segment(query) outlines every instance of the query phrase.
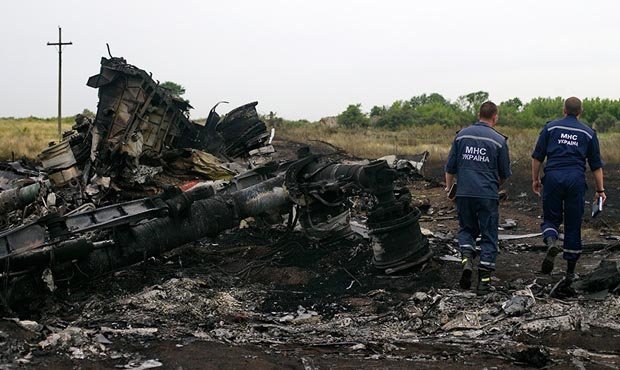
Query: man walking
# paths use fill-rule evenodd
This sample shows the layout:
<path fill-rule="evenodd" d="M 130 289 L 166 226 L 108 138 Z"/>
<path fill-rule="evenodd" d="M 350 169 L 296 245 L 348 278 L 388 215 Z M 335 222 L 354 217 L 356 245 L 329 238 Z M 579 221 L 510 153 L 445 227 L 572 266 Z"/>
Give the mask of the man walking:
<path fill-rule="evenodd" d="M 459 223 L 458 240 L 462 256 L 462 273 L 460 281 L 461 288 L 470 289 L 473 266 L 473 261 L 476 256 L 476 237 L 481 236 L 480 246 L 481 250 L 478 270 L 479 274 L 477 293 L 483 295 L 493 290 L 490 283 L 498 251 L 498 224 L 499 220 L 498 207 L 499 198 L 498 193 L 500 184 L 511 175 L 509 152 L 506 137 L 494 130 L 498 117 L 498 108 L 493 102 L 487 101 L 480 106 L 478 117 L 479 121 L 458 132 L 453 142 L 445 169 L 446 191 L 450 190 L 456 177 L 458 181 L 456 200 Z"/>
<path fill-rule="evenodd" d="M 595 131 L 578 120 L 582 110 L 582 103 L 577 97 L 569 97 L 564 104 L 564 118 L 547 123 L 541 131 L 532 155 L 532 191 L 540 196 L 542 189 L 543 211 L 543 221 L 541 225 L 544 241 L 548 249 L 541 268 L 542 273 L 549 274 L 553 269 L 555 256 L 563 250 L 563 257 L 567 262 L 566 274 L 562 282 L 565 287 L 569 287 L 574 277 L 576 264 L 581 254 L 581 226 L 584 209 L 584 197 L 587 186 L 585 177 L 586 159 L 594 176 L 596 187 L 595 202 L 600 196 L 605 203 L 606 196 L 603 184 L 603 163 L 600 156 L 599 142 Z M 565 234 L 562 249 L 557 244 L 559 225 L 564 222 Z M 541 163 L 547 160 L 544 170 L 544 178 L 540 178 Z"/>

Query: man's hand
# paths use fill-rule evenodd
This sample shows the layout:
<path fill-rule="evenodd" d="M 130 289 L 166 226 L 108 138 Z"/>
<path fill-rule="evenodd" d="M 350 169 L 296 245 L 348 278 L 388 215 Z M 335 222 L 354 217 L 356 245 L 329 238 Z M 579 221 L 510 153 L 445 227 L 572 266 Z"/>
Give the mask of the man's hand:
<path fill-rule="evenodd" d="M 532 189 L 534 193 L 540 197 L 541 196 L 542 186 L 541 181 L 539 180 L 534 180 L 532 183 Z"/>
<path fill-rule="evenodd" d="M 601 197 L 603 201 L 603 204 L 605 204 L 607 198 L 605 192 L 600 193 L 596 192 L 594 196 L 594 202 L 598 202 L 598 198 Z"/>

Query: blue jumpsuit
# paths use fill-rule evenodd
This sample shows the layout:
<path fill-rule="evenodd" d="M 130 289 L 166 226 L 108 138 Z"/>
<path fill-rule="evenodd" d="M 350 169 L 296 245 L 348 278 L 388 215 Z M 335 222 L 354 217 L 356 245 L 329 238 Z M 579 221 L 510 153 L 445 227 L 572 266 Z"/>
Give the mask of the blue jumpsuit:
<path fill-rule="evenodd" d="M 506 137 L 502 135 L 485 123 L 478 122 L 458 132 L 453 142 L 445 169 L 446 172 L 457 176 L 458 183 L 456 195 L 456 200 L 459 222 L 458 242 L 463 256 L 476 257 L 475 240 L 480 234 L 481 240 L 480 244 L 481 250 L 479 269 L 495 270 L 495 263 L 498 250 L 497 244 L 499 215 L 498 210 L 498 194 L 500 179 L 507 179 L 511 174 L 509 154 Z"/>
<path fill-rule="evenodd" d="M 592 171 L 602 167 L 603 163 L 601 159 L 598 139 L 595 131 L 581 122 L 574 115 L 569 115 L 564 118 L 547 123 L 541 131 L 534 150 L 531 157 L 541 162 L 547 159 L 542 180 L 543 190 L 543 220 L 541 227 L 543 238 L 552 237 L 558 238 L 558 228 L 563 220 L 565 227 L 565 235 L 563 247 L 563 258 L 568 261 L 578 261 L 582 250 L 581 237 L 581 226 L 584 210 L 584 196 L 587 188 L 585 174 L 586 159 Z"/>

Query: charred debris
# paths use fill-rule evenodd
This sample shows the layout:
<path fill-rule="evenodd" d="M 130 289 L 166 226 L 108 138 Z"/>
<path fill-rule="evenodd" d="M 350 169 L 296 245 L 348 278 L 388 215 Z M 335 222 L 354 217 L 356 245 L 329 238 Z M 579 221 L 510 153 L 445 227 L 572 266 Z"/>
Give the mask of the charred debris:
<path fill-rule="evenodd" d="M 189 120 L 190 105 L 163 88 L 145 71 L 129 64 L 121 57 L 102 58 L 100 72 L 88 79 L 87 85 L 98 90 L 99 101 L 95 119 L 78 115 L 72 130 L 64 133 L 62 140 L 51 144 L 38 157 L 38 163 L 22 161 L 0 163 L 0 277 L 3 282 L 2 295 L 5 305 L 13 307 L 78 280 L 88 279 L 144 260 L 190 242 L 235 228 L 247 217 L 259 218 L 272 225 L 282 224 L 287 218 L 289 229 L 299 224 L 306 238 L 316 243 L 330 245 L 356 236 L 350 224 L 352 210 L 365 221 L 373 251 L 372 263 L 378 270 L 388 274 L 422 265 L 431 257 L 428 241 L 419 227 L 420 210 L 411 206 L 409 191 L 398 184 L 419 176 L 428 152 L 417 161 L 391 157 L 371 162 L 334 161 L 302 147 L 296 160 L 280 161 L 271 143 L 275 132 L 268 129 L 257 113 L 255 102 L 236 108 L 221 117 L 213 107 L 204 124 Z M 352 197 L 359 201 L 353 207 Z"/>

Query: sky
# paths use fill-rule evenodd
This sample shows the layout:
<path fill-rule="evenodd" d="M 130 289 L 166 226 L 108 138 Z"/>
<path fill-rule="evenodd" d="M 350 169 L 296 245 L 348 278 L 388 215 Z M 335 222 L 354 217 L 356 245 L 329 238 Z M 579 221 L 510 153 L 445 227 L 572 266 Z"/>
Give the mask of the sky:
<path fill-rule="evenodd" d="M 76 114 L 85 109 L 96 110 L 98 91 L 85 85 L 88 77 L 99 73 L 100 57 L 107 56 L 106 43 L 110 44 L 112 55 L 124 57 L 128 62 L 152 73 L 155 80 L 177 82 L 186 88 L 185 97 L 193 104 L 192 118 L 206 117 L 212 106 L 223 99 L 231 103 L 217 109 L 221 113 L 248 102 L 257 101 L 259 113 L 275 112 L 283 118 L 315 120 L 340 113 L 350 104 L 361 103 L 364 110 L 421 94 L 436 92 L 453 101 L 462 95 L 479 90 L 488 92 L 496 103 L 515 97 L 527 101 L 534 97 L 563 96 L 618 98 L 620 89 L 620 21 L 620 2 L 613 0 L 565 1 L 409 0 L 286 0 L 192 1 L 130 0 L 82 1 L 74 0 L 4 0 L 0 5 L 0 116 L 29 116 L 54 117 L 57 113 L 58 54 L 56 48 L 45 44 L 58 41 L 58 26 L 62 26 L 63 40 L 74 44 L 63 48 L 63 116 Z"/>

